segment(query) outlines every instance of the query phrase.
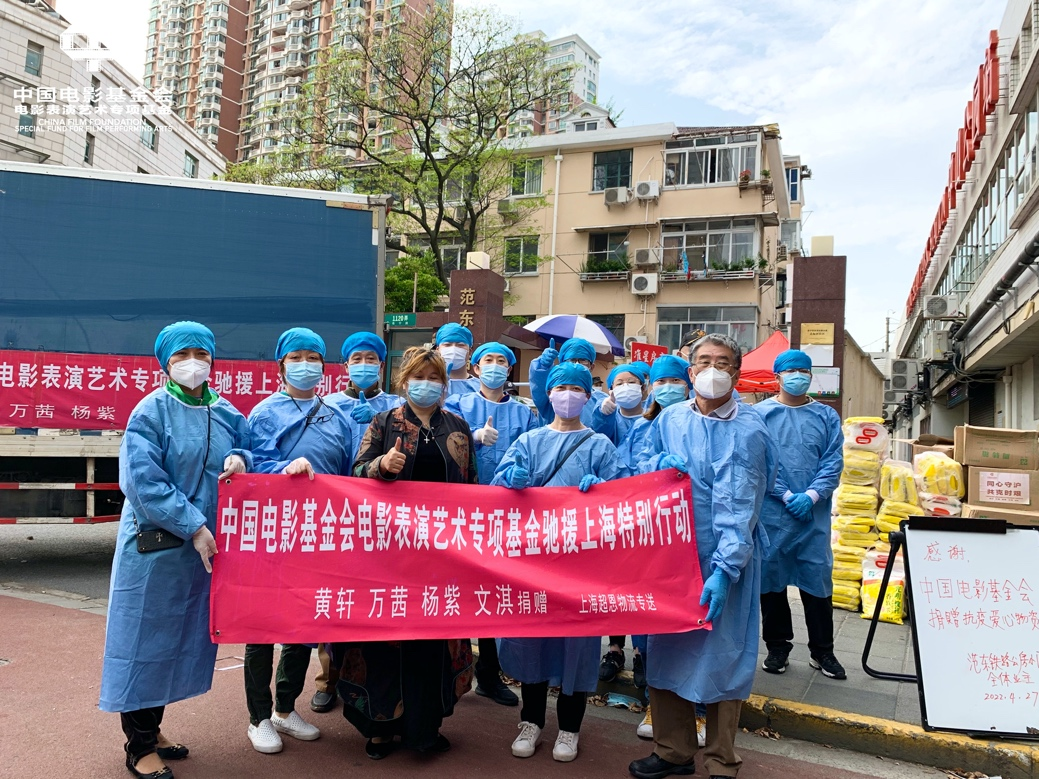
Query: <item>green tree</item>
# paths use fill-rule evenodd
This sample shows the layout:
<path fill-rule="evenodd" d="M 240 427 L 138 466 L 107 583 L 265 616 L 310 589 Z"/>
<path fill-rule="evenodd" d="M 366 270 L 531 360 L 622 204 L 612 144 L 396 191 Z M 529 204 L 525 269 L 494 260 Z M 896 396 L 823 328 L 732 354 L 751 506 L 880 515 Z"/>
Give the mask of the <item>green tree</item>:
<path fill-rule="evenodd" d="M 403 254 L 399 257 L 397 264 L 385 272 L 385 311 L 389 313 L 424 312 L 431 311 L 439 296 L 448 294 L 448 289 L 438 276 L 434 259 L 430 253 L 418 256 Z"/>

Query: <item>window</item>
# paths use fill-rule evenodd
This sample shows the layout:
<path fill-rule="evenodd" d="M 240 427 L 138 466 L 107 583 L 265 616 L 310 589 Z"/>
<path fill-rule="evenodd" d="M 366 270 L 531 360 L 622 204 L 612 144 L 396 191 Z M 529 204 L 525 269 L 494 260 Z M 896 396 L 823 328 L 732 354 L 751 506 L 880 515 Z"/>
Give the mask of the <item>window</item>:
<path fill-rule="evenodd" d="M 713 184 L 731 184 L 737 182 L 742 172 L 746 171 L 751 179 L 757 179 L 759 150 L 757 134 L 751 134 L 691 139 L 668 142 L 665 160 L 665 186 L 703 186 Z"/>
<path fill-rule="evenodd" d="M 464 245 L 451 245 L 441 247 L 441 256 L 445 273 L 449 274 L 455 270 L 466 270 L 466 254 Z"/>
<path fill-rule="evenodd" d="M 628 234 L 624 232 L 612 232 L 610 233 L 590 233 L 588 259 L 586 265 L 586 272 L 592 273 L 601 272 L 622 272 L 629 269 L 627 252 L 628 242 Z"/>
<path fill-rule="evenodd" d="M 606 152 L 598 152 L 594 154 L 593 165 L 593 191 L 600 191 L 612 187 L 630 187 L 633 149 L 625 149 Z"/>
<path fill-rule="evenodd" d="M 800 202 L 800 168 L 794 167 L 785 169 L 790 200 L 793 204 Z"/>
<path fill-rule="evenodd" d="M 43 52 L 44 50 L 42 46 L 35 43 L 29 42 L 27 45 L 24 68 L 26 73 L 39 77 L 42 71 Z"/>
<path fill-rule="evenodd" d="M 780 227 L 780 243 L 786 246 L 788 250 L 792 250 L 801 251 L 801 239 L 800 234 L 801 222 L 798 220 L 782 220 Z"/>
<path fill-rule="evenodd" d="M 658 344 L 666 346 L 671 350 L 677 350 L 681 345 L 683 336 L 690 331 L 699 329 L 709 334 L 718 333 L 732 337 L 742 349 L 744 354 L 756 346 L 756 328 L 757 308 L 753 306 L 659 306 L 657 310 L 658 322 Z"/>
<path fill-rule="evenodd" d="M 592 131 L 597 129 L 598 125 L 598 121 L 578 121 L 573 123 L 573 132 Z"/>
<path fill-rule="evenodd" d="M 157 129 L 154 123 L 146 119 L 142 119 L 143 124 L 141 134 L 141 141 L 144 146 L 153 151 L 157 151 L 158 141 Z"/>
<path fill-rule="evenodd" d="M 625 336 L 625 315 L 621 314 L 605 314 L 601 315 L 587 315 L 587 318 L 603 327 L 612 333 L 619 343 L 623 344 Z"/>
<path fill-rule="evenodd" d="M 95 141 L 95 136 L 87 132 L 84 153 L 84 163 L 91 165 L 93 164 Z"/>
<path fill-rule="evenodd" d="M 525 274 L 537 274 L 539 239 L 536 235 L 529 237 L 523 237 L 507 238 L 505 242 L 505 265 L 504 269 L 506 275 Z"/>
<path fill-rule="evenodd" d="M 185 151 L 184 160 L 184 176 L 190 178 L 198 178 L 199 160 L 189 153 Z"/>
<path fill-rule="evenodd" d="M 21 114 L 19 117 L 18 134 L 30 138 L 35 138 L 35 128 L 33 116 L 28 114 Z"/>
<path fill-rule="evenodd" d="M 683 252 L 688 262 L 690 271 L 748 269 L 754 267 L 756 255 L 755 242 L 757 231 L 756 220 L 752 218 L 742 219 L 707 220 L 681 223 L 667 223 L 662 227 L 663 249 L 663 271 L 684 271 Z"/>
<path fill-rule="evenodd" d="M 512 195 L 516 196 L 533 195 L 541 195 L 543 159 L 532 159 L 513 165 L 513 180 Z"/>

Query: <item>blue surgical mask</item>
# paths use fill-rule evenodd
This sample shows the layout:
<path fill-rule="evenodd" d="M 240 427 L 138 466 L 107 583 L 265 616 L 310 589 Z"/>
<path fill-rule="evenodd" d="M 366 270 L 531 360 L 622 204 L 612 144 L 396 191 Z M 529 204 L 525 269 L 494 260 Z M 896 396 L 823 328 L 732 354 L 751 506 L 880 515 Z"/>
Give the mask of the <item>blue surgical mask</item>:
<path fill-rule="evenodd" d="M 488 365 L 484 366 L 480 366 L 480 382 L 485 386 L 491 389 L 498 389 L 506 382 L 508 375 L 508 368 L 498 365 Z"/>
<path fill-rule="evenodd" d="M 416 405 L 423 408 L 427 408 L 436 404 L 440 399 L 443 393 L 444 387 L 443 383 L 421 380 L 409 380 L 407 388 L 407 393 L 410 400 Z"/>
<path fill-rule="evenodd" d="M 811 382 L 811 376 L 801 373 L 780 374 L 780 379 L 783 389 L 792 396 L 803 396 L 808 392 Z"/>
<path fill-rule="evenodd" d="M 361 389 L 366 390 L 376 383 L 379 378 L 379 366 L 362 363 L 348 365 L 349 376 L 352 383 Z"/>
<path fill-rule="evenodd" d="M 665 408 L 686 399 L 688 394 L 687 387 L 683 384 L 677 384 L 669 383 L 656 387 L 653 391 L 653 395 L 654 399 L 661 407 Z"/>
<path fill-rule="evenodd" d="M 285 364 L 285 376 L 286 382 L 295 388 L 304 391 L 308 391 L 316 387 L 321 381 L 323 377 L 323 364 L 319 362 L 293 362 Z"/>

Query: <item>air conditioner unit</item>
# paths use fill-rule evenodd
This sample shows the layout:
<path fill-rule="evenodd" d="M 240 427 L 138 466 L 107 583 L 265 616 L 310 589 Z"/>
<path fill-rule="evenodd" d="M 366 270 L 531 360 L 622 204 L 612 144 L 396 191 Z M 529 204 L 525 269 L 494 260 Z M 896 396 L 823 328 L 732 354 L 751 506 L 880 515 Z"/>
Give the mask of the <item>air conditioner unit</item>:
<path fill-rule="evenodd" d="M 883 394 L 884 396 L 883 403 L 885 406 L 892 405 L 896 405 L 900 404 L 908 393 L 904 390 L 885 390 Z"/>
<path fill-rule="evenodd" d="M 915 359 L 895 358 L 890 361 L 890 386 L 892 390 L 899 390 L 908 391 L 916 388 L 921 367 L 920 361 Z"/>
<path fill-rule="evenodd" d="M 515 217 L 519 211 L 517 204 L 511 199 L 498 200 L 497 209 L 498 214 L 504 217 Z"/>
<path fill-rule="evenodd" d="M 624 344 L 625 351 L 627 355 L 631 356 L 632 344 L 638 341 L 638 338 L 635 336 L 630 336 L 625 339 Z"/>
<path fill-rule="evenodd" d="M 658 293 L 659 281 L 659 275 L 655 273 L 634 273 L 631 277 L 631 292 L 636 295 L 643 296 L 655 295 Z"/>
<path fill-rule="evenodd" d="M 635 264 L 639 266 L 659 266 L 661 259 L 661 250 L 658 248 L 641 248 L 635 250 Z"/>
<path fill-rule="evenodd" d="M 929 295 L 923 296 L 922 305 L 922 316 L 924 320 L 956 319 L 962 317 L 957 296 L 953 295 Z"/>
<path fill-rule="evenodd" d="M 660 181 L 643 181 L 637 183 L 635 189 L 636 198 L 640 200 L 654 200 L 659 198 L 660 192 Z"/>
<path fill-rule="evenodd" d="M 614 187 L 605 189 L 604 194 L 604 202 L 607 207 L 615 205 L 622 205 L 628 203 L 632 198 L 631 190 L 626 187 Z"/>
<path fill-rule="evenodd" d="M 947 361 L 947 354 L 952 351 L 951 347 L 950 332 L 947 330 L 934 330 L 925 334 L 923 341 L 923 359 L 926 361 L 932 361 L 943 362 Z"/>

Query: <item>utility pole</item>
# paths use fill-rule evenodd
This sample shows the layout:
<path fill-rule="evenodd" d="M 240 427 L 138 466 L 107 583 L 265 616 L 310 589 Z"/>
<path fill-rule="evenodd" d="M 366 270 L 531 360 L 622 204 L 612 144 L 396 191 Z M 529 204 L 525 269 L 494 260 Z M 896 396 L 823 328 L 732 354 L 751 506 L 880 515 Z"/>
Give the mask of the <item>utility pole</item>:
<path fill-rule="evenodd" d="M 890 354 L 890 318 L 888 315 L 885 319 L 885 353 Z"/>

